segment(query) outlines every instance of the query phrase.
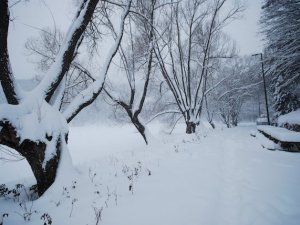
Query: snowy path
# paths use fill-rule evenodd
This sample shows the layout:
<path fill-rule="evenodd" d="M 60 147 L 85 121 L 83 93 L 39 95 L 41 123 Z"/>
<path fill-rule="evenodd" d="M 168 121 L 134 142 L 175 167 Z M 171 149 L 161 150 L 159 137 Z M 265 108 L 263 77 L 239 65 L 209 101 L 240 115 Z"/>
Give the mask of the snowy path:
<path fill-rule="evenodd" d="M 93 206 L 103 207 L 102 218 L 99 224 L 108 225 L 283 225 L 300 225 L 300 154 L 277 151 L 270 151 L 262 148 L 258 140 L 250 136 L 250 131 L 254 127 L 242 127 L 220 130 L 203 130 L 199 140 L 193 135 L 186 135 L 181 133 L 182 129 L 178 128 L 180 132 L 168 137 L 157 130 L 154 134 L 162 140 L 147 147 L 132 127 L 124 127 L 114 128 L 91 126 L 71 128 L 70 137 L 70 151 L 75 165 L 81 174 L 77 177 L 77 188 L 69 190 L 70 197 L 66 198 L 59 189 L 58 195 L 49 195 L 43 200 L 34 203 L 34 209 L 48 213 L 52 216 L 53 224 L 91 225 L 95 223 Z M 30 172 L 23 161 L 9 164 L 4 162 L 1 166 L 0 180 L 18 183 L 25 181 Z M 15 212 L 22 212 L 17 202 L 7 202 L 0 198 L 0 212 L 10 212 L 10 217 L 6 219 L 5 225 L 22 224 L 22 218 Z M 137 168 L 139 174 L 134 177 L 133 188 L 133 193 L 128 190 L 130 182 L 128 176 Z M 24 224 L 40 224 L 40 214 L 33 214 L 31 221 Z M 73 214 L 69 217 L 72 201 L 75 197 L 79 201 L 75 203 Z M 98 174 L 91 183 L 90 169 Z M 72 185 L 73 178 L 66 178 L 67 185 Z M 60 201 L 60 206 L 55 206 L 54 202 Z M 147 175 L 150 169 L 151 175 Z M 6 173 L 1 171 L 11 171 Z M 95 193 L 100 190 L 100 194 Z"/>
<path fill-rule="evenodd" d="M 198 144 L 184 144 L 178 155 L 163 160 L 156 174 L 139 184 L 134 195 L 126 199 L 116 208 L 107 212 L 102 224 L 110 225 L 117 224 L 170 225 L 217 224 L 227 225 L 256 224 L 299 224 L 300 220 L 300 179 L 299 167 L 300 159 L 298 155 L 282 152 L 273 152 L 262 149 L 257 141 L 249 135 L 249 127 L 244 128 L 228 129 L 211 133 Z"/>

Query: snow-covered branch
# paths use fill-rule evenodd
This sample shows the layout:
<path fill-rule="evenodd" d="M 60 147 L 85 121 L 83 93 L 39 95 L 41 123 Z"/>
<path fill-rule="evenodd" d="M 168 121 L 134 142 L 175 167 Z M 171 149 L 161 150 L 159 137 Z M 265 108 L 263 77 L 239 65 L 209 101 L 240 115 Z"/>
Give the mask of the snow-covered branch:
<path fill-rule="evenodd" d="M 246 90 L 256 86 L 260 84 L 262 84 L 263 81 L 261 81 L 251 84 L 239 87 L 233 88 L 225 92 L 221 95 L 220 95 L 218 99 L 220 100 L 222 98 L 232 92 L 238 91 L 241 90 Z"/>
<path fill-rule="evenodd" d="M 82 42 L 83 34 L 89 22 L 90 22 L 97 4 L 100 0 L 88 0 L 84 1 L 73 22 L 68 31 L 64 42 L 58 54 L 55 58 L 55 61 L 47 72 L 45 76 L 41 82 L 33 91 L 33 95 L 39 95 L 43 96 L 49 102 L 52 96 L 56 90 L 60 83 L 63 78 L 69 69 L 80 43 Z"/>
<path fill-rule="evenodd" d="M 216 88 L 221 84 L 227 79 L 229 78 L 226 78 L 228 77 L 224 78 L 208 89 L 204 92 L 204 95 L 207 95 L 208 94 Z"/>
<path fill-rule="evenodd" d="M 170 110 L 168 111 L 160 112 L 155 115 L 149 120 L 145 123 L 147 124 L 149 123 L 158 117 L 166 114 L 180 114 L 181 112 L 177 110 Z"/>
<path fill-rule="evenodd" d="M 131 4 L 131 0 L 130 0 L 122 16 L 118 36 L 108 55 L 102 71 L 98 79 L 97 79 L 86 89 L 80 92 L 75 98 L 69 105 L 63 113 L 67 121 L 69 122 L 85 107 L 91 104 L 97 97 L 101 92 L 103 88 L 104 82 L 109 69 L 111 63 L 118 50 L 119 47 L 122 39 L 124 30 L 125 20 L 128 15 Z"/>

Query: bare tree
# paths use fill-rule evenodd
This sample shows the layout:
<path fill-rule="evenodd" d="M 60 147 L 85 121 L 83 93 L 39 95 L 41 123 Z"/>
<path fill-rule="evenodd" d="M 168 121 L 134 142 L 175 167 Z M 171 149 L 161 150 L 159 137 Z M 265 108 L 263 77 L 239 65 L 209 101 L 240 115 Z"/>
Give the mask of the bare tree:
<path fill-rule="evenodd" d="M 147 94 L 153 65 L 154 45 L 154 32 L 155 20 L 154 15 L 157 2 L 156 0 L 138 0 L 134 6 L 134 11 L 130 18 L 128 26 L 128 35 L 129 43 L 127 47 L 120 46 L 119 53 L 122 66 L 122 70 L 126 76 L 127 85 L 129 88 L 129 92 L 126 96 L 122 88 L 122 97 L 118 97 L 118 91 L 111 87 L 111 85 L 106 84 L 105 92 L 110 99 L 117 105 L 124 109 L 131 121 L 143 138 L 147 145 L 148 141 L 145 130 L 145 126 L 141 121 L 139 117 L 143 109 Z"/>
<path fill-rule="evenodd" d="M 99 0 L 87 0 L 83 1 L 71 25 L 58 54 L 56 56 L 54 62 L 47 71 L 38 85 L 30 92 L 26 93 L 19 88 L 14 79 L 13 71 L 11 67 L 7 45 L 8 31 L 10 20 L 8 0 L 2 0 L 0 4 L 0 78 L 1 84 L 7 103 L 1 105 L 0 118 L 0 144 L 8 146 L 14 149 L 24 157 L 28 162 L 37 181 L 38 192 L 41 196 L 62 172 L 68 167 L 69 156 L 67 147 L 68 135 L 67 123 L 71 121 L 81 110 L 90 104 L 95 100 L 102 90 L 104 81 L 112 60 L 118 50 L 123 34 L 125 20 L 129 12 L 131 1 L 127 5 L 121 18 L 120 28 L 118 31 L 118 37 L 113 45 L 111 50 L 108 55 L 99 79 L 96 80 L 77 95 L 63 112 L 58 110 L 62 99 L 62 94 L 65 88 L 64 81 L 66 75 L 77 52 L 79 46 L 83 39 L 83 35 L 88 25 L 91 20 Z"/>
<path fill-rule="evenodd" d="M 235 58 L 227 61 L 227 66 L 222 68 L 220 71 L 223 77 L 224 75 L 228 78 L 217 88 L 211 94 L 215 100 L 215 105 L 212 107 L 218 110 L 221 121 L 228 127 L 237 126 L 239 121 L 239 118 L 243 104 L 248 100 L 252 98 L 256 98 L 256 94 L 259 92 L 259 88 L 262 84 L 262 79 L 257 73 L 257 65 L 255 62 L 253 65 L 253 60 L 249 57 L 242 58 Z"/>
<path fill-rule="evenodd" d="M 222 104 L 219 108 L 220 116 L 221 120 L 225 125 L 226 123 L 227 128 L 229 128 L 232 126 L 237 126 L 238 124 L 239 115 L 241 110 L 242 104 L 244 103 L 245 97 L 243 96 L 238 96 L 234 95 L 236 96 L 227 96 L 227 98 L 224 98 L 224 100 Z"/>
<path fill-rule="evenodd" d="M 185 121 L 186 125 L 186 133 L 194 133 L 199 122 L 203 106 L 204 97 L 209 89 L 207 83 L 208 78 L 212 73 L 212 68 L 218 59 L 223 58 L 232 57 L 228 50 L 224 56 L 224 49 L 218 47 L 218 42 L 221 28 L 241 10 L 241 6 L 235 6 L 224 15 L 221 19 L 220 12 L 224 7 L 226 0 L 206 1 L 208 0 L 193 0 L 191 1 L 183 1 L 173 5 L 167 13 L 167 17 L 165 28 L 160 36 L 160 43 L 156 45 L 155 54 L 159 64 L 162 75 L 173 95 L 177 106 Z"/>

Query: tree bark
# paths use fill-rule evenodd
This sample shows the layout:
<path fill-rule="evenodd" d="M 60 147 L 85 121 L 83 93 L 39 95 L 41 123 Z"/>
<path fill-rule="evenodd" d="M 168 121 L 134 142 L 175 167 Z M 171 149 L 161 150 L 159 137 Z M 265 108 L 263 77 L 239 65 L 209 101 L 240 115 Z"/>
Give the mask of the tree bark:
<path fill-rule="evenodd" d="M 214 130 L 215 128 L 215 124 L 211 121 L 209 121 L 209 123 Z"/>
<path fill-rule="evenodd" d="M 29 140 L 24 140 L 20 146 L 20 152 L 26 159 L 31 167 L 32 170 L 37 182 L 38 195 L 40 196 L 53 184 L 55 180 L 60 159 L 61 153 L 61 142 L 60 137 L 56 143 L 56 148 L 55 150 L 56 154 L 48 161 L 43 169 L 43 162 L 45 158 L 45 152 L 47 145 L 41 141 L 37 143 Z"/>
<path fill-rule="evenodd" d="M 187 123 L 186 121 L 186 132 L 187 134 L 191 134 L 196 132 L 196 123 L 188 121 Z"/>
<path fill-rule="evenodd" d="M 145 132 L 145 128 L 143 124 L 139 121 L 138 117 L 131 117 L 131 120 L 134 125 L 137 129 L 139 133 L 140 133 L 144 140 L 147 145 L 148 143 L 148 142 Z"/>
<path fill-rule="evenodd" d="M 232 126 L 236 127 L 238 124 L 237 120 L 233 120 L 232 122 Z"/>
<path fill-rule="evenodd" d="M 2 128 L 3 127 L 0 133 L 0 143 L 16 150 L 19 154 L 23 156 L 29 164 L 32 170 L 34 177 L 36 178 L 38 195 L 40 196 L 54 183 L 56 176 L 61 154 L 61 141 L 67 141 L 67 137 L 66 135 L 65 140 L 61 140 L 60 136 L 56 141 L 55 146 L 55 153 L 45 164 L 43 168 L 43 165 L 47 144 L 43 142 L 38 142 L 26 139 L 21 142 L 17 135 L 17 133 L 13 127 L 9 123 L 1 124 Z M 49 141 L 52 137 L 47 137 Z"/>
<path fill-rule="evenodd" d="M 18 99 L 17 94 L 15 90 L 15 86 L 12 72 L 10 64 L 7 44 L 7 40 L 9 27 L 9 19 L 8 0 L 1 0 L 0 3 L 0 83 L 3 89 L 6 99 L 9 104 L 14 104 L 14 105 L 18 104 Z"/>

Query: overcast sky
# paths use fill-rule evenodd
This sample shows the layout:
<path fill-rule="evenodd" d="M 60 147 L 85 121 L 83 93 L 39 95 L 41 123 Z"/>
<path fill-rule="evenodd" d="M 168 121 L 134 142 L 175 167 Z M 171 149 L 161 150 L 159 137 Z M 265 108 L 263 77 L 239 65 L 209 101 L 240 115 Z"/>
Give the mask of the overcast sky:
<path fill-rule="evenodd" d="M 9 39 L 9 49 L 13 70 L 17 78 L 32 78 L 36 73 L 34 70 L 34 65 L 29 61 L 29 57 L 25 54 L 24 44 L 29 37 L 36 36 L 39 32 L 37 28 L 43 28 L 46 26 L 53 27 L 55 25 L 62 30 L 66 31 L 74 16 L 75 11 L 74 4 L 74 0 L 30 0 L 29 2 L 16 5 L 12 9 L 12 16 L 14 19 L 10 26 Z M 260 11 L 262 0 L 244 0 L 246 8 L 242 17 L 234 21 L 225 28 L 225 30 L 236 42 L 241 54 L 252 54 L 262 51 L 262 37 L 258 35 L 259 28 L 258 23 L 260 15 Z M 17 0 L 11 0 L 12 3 Z M 52 19 L 52 13 L 55 20 Z"/>
<path fill-rule="evenodd" d="M 241 18 L 230 23 L 225 29 L 226 33 L 228 33 L 232 38 L 236 40 L 237 44 L 242 55 L 247 54 L 251 54 L 261 52 L 263 46 L 262 38 L 259 34 L 259 24 L 258 24 L 261 12 L 262 0 L 245 0 L 245 10 L 242 14 Z"/>

